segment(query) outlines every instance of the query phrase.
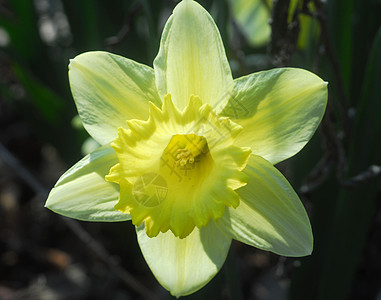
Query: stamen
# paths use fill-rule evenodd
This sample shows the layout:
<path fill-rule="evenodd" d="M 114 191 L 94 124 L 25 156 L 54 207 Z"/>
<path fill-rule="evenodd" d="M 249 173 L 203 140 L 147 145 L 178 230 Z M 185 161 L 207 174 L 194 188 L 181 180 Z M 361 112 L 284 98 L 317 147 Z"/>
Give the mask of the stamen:
<path fill-rule="evenodd" d="M 177 149 L 177 153 L 175 164 L 176 166 L 181 165 L 179 166 L 184 167 L 187 163 L 192 164 L 194 163 L 194 158 L 192 152 L 187 149 Z"/>
<path fill-rule="evenodd" d="M 167 181 L 172 181 L 174 186 L 185 183 L 189 185 L 192 181 L 197 182 L 203 177 L 208 175 L 213 165 L 213 160 L 210 154 L 207 141 L 206 141 L 205 137 L 192 134 L 188 134 L 184 135 L 173 135 L 168 145 L 164 150 L 161 157 L 160 172 Z M 186 186 L 179 188 L 184 191 L 187 187 Z"/>

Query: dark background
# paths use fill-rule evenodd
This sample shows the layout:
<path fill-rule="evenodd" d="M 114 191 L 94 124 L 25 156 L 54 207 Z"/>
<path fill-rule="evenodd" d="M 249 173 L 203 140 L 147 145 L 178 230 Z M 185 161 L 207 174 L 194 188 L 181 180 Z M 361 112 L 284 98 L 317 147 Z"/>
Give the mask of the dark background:
<path fill-rule="evenodd" d="M 158 49 L 161 30 L 176 1 L 70 0 L 0 0 L 0 299 L 154 299 L 170 299 L 169 294 L 157 283 L 140 253 L 133 226 L 129 223 L 95 223 L 77 222 L 63 218 L 44 208 L 47 192 L 63 172 L 96 146 L 81 126 L 70 92 L 67 75 L 68 60 L 83 52 L 94 50 L 106 50 L 151 66 Z M 213 16 L 221 32 L 235 78 L 257 71 L 282 66 L 294 66 L 310 70 L 329 82 L 329 104 L 320 128 L 308 145 L 296 156 L 276 166 L 284 173 L 300 196 L 310 216 L 314 234 L 314 253 L 308 258 L 285 258 L 234 242 L 228 259 L 219 274 L 204 288 L 187 299 L 381 299 L 381 198 L 380 194 L 381 148 L 381 0 L 298 1 L 214 0 L 200 2 Z"/>

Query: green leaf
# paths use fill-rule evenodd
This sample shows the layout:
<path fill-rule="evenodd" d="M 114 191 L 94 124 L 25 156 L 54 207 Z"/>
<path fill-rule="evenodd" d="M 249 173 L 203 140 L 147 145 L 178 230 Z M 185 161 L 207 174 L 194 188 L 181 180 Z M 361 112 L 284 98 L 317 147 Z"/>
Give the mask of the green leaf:
<path fill-rule="evenodd" d="M 353 53 L 353 24 L 355 0 L 338 0 L 336 1 L 328 1 L 328 21 L 329 31 L 332 37 L 332 40 L 336 56 L 338 59 L 346 91 L 350 91 L 350 80 L 352 75 Z"/>
<path fill-rule="evenodd" d="M 350 292 L 350 287 L 361 259 L 372 220 L 376 214 L 380 180 L 379 176 L 362 182 L 355 190 L 341 189 L 340 197 L 336 207 L 336 218 L 333 226 L 332 235 L 323 268 L 322 279 L 319 292 L 319 299 L 326 299 L 330 297 L 334 299 L 345 299 Z M 381 80 L 381 27 L 374 38 L 368 61 L 363 83 L 363 88 L 356 121 L 356 126 L 353 132 L 352 145 L 352 150 L 349 156 L 348 174 L 353 177 L 366 170 L 372 165 L 381 165 L 381 143 L 379 138 L 374 137 L 381 137 L 381 114 L 380 89 L 379 84 Z"/>
<path fill-rule="evenodd" d="M 61 114 L 64 108 L 65 101 L 52 90 L 36 79 L 32 74 L 28 72 L 22 67 L 16 63 L 14 63 L 13 68 L 15 74 L 25 90 L 30 97 L 36 107 L 44 120 L 51 124 L 57 124 L 61 118 Z"/>
<path fill-rule="evenodd" d="M 270 8 L 264 0 L 230 0 L 233 15 L 242 31 L 250 44 L 255 47 L 259 47 L 263 46 L 268 43 L 270 39 L 271 29 L 269 22 L 270 16 Z"/>

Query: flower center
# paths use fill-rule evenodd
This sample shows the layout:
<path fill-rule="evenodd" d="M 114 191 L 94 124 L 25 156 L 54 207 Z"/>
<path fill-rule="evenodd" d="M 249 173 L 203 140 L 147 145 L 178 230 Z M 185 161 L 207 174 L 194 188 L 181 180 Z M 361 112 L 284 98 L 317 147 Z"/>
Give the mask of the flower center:
<path fill-rule="evenodd" d="M 162 110 L 151 104 L 149 121 L 131 120 L 127 122 L 130 129 L 119 128 L 117 137 L 111 145 L 114 149 L 118 157 L 119 163 L 112 167 L 105 180 L 120 184 L 120 198 L 114 209 L 130 214 L 133 224 L 139 226 L 143 222 L 148 236 L 152 237 L 169 230 L 177 237 L 183 238 L 190 234 L 195 228 L 205 226 L 212 220 L 216 221 L 224 215 L 226 206 L 237 207 L 239 203 L 239 198 L 235 190 L 246 184 L 246 179 L 241 171 L 246 165 L 250 153 L 250 149 L 234 146 L 234 140 L 242 128 L 228 119 L 218 117 L 209 105 L 203 105 L 198 97 L 191 97 L 189 104 L 185 110 L 181 112 L 173 105 L 169 94 L 164 99 Z"/>
<path fill-rule="evenodd" d="M 208 175 L 213 165 L 213 160 L 210 153 L 207 141 L 205 137 L 192 134 L 187 134 L 183 135 L 174 135 L 167 146 L 164 150 L 161 157 L 160 171 L 161 175 L 174 184 L 181 183 L 185 179 L 187 179 L 189 187 L 189 181 L 200 181 L 200 178 Z"/>

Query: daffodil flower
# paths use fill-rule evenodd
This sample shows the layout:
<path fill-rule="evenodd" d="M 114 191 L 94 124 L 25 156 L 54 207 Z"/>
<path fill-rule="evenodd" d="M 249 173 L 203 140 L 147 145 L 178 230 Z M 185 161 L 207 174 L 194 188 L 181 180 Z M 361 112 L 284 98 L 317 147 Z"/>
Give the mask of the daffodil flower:
<path fill-rule="evenodd" d="M 176 6 L 163 31 L 159 51 L 152 68 L 107 52 L 90 52 L 79 55 L 70 62 L 69 75 L 71 90 L 84 126 L 91 136 L 102 146 L 78 162 L 59 179 L 49 196 L 45 206 L 57 213 L 80 220 L 113 222 L 131 220 L 136 227 L 138 241 L 144 257 L 158 281 L 175 296 L 187 295 L 199 289 L 214 277 L 225 261 L 232 239 L 285 256 L 305 256 L 312 252 L 313 238 L 309 219 L 301 202 L 289 183 L 273 165 L 292 156 L 302 149 L 314 133 L 322 118 L 326 106 L 327 92 L 326 83 L 315 75 L 302 69 L 284 68 L 256 73 L 233 80 L 221 38 L 213 19 L 200 5 L 191 0 L 184 0 Z"/>

